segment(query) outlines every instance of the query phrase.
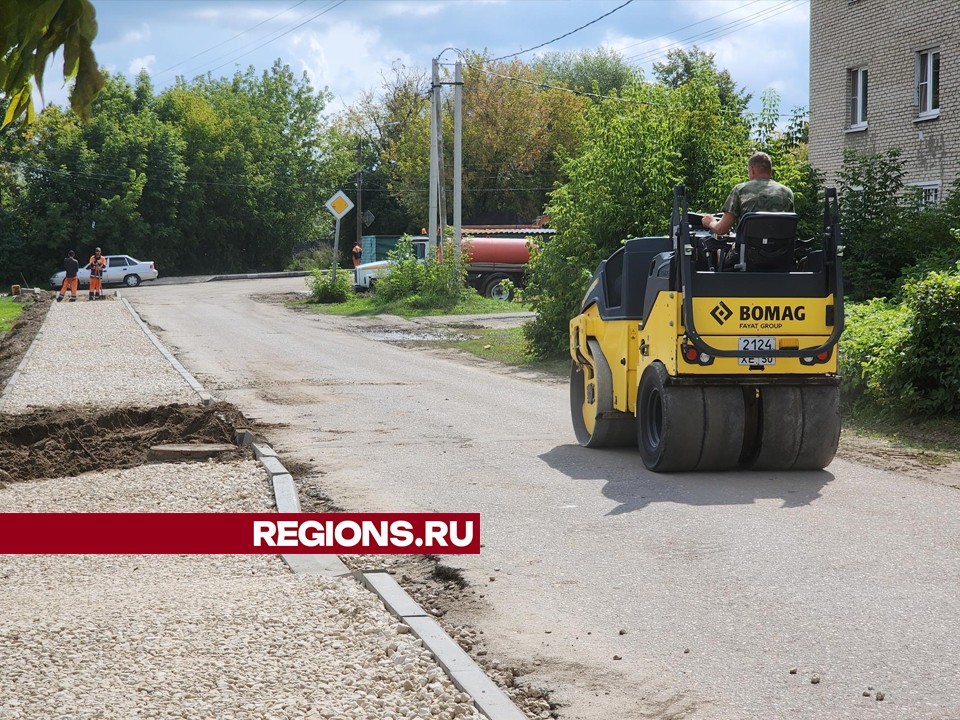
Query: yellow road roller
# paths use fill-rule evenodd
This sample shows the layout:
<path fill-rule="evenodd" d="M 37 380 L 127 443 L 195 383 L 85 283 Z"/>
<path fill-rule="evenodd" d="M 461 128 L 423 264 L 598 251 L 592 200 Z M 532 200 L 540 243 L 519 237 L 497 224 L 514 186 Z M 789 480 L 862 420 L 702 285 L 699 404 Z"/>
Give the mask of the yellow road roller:
<path fill-rule="evenodd" d="M 822 239 L 798 240 L 795 213 L 745 212 L 732 235 L 718 237 L 701 227 L 702 214 L 689 213 L 683 186 L 675 187 L 670 236 L 632 238 L 599 265 L 588 287 L 578 315 L 570 321 L 570 396 L 572 420 L 578 443 L 588 448 L 638 446 L 644 466 L 657 472 L 747 470 L 819 470 L 830 464 L 836 452 L 841 428 L 837 345 L 843 329 L 842 247 L 835 189 L 825 191 Z"/>

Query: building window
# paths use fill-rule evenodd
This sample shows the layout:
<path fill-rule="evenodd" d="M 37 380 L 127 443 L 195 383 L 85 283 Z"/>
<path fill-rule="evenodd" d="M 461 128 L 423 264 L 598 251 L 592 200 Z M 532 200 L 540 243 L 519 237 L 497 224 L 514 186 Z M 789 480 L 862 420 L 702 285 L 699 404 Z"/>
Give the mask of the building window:
<path fill-rule="evenodd" d="M 849 99 L 849 128 L 853 130 L 863 129 L 867 127 L 867 103 L 868 71 L 865 67 L 850 70 L 849 79 L 850 94 Z"/>
<path fill-rule="evenodd" d="M 922 118 L 939 116 L 940 100 L 939 76 L 940 72 L 940 52 L 936 48 L 919 52 L 917 56 L 917 103 L 919 110 L 918 116 Z"/>
<path fill-rule="evenodd" d="M 920 190 L 920 201 L 923 206 L 937 205 L 940 199 L 941 181 L 921 181 L 910 184 Z"/>

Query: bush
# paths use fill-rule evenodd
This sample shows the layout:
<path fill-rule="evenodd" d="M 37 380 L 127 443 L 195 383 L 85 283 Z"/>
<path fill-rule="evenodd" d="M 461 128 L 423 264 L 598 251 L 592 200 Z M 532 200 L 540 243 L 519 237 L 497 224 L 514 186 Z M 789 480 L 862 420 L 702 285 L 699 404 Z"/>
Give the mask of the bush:
<path fill-rule="evenodd" d="M 328 271 L 315 268 L 307 279 L 307 284 L 311 292 L 311 302 L 320 303 L 336 303 L 345 302 L 349 297 L 352 291 L 352 281 L 353 275 L 350 271 L 338 269 L 332 274 Z"/>
<path fill-rule="evenodd" d="M 420 262 L 416 257 L 411 236 L 404 235 L 393 250 L 388 251 L 388 260 L 390 264 L 390 273 L 377 281 L 375 288 L 375 296 L 379 301 L 388 302 L 410 296 L 418 292 L 423 282 L 425 275 L 424 263 Z"/>
<path fill-rule="evenodd" d="M 847 307 L 846 326 L 840 349 L 840 367 L 845 401 L 855 403 L 863 401 L 908 415 L 956 415 L 960 409 L 960 263 L 954 270 L 929 272 L 925 277 L 906 281 L 901 303 L 880 299 Z"/>
<path fill-rule="evenodd" d="M 333 250 L 331 246 L 324 245 L 318 248 L 299 253 L 293 257 L 292 261 L 288 265 L 286 269 L 292 271 L 323 269 L 330 268 L 333 264 Z"/>
<path fill-rule="evenodd" d="M 425 264 L 424 273 L 420 291 L 424 301 L 432 305 L 443 306 L 453 306 L 463 296 L 467 288 L 466 283 L 467 267 L 469 263 L 469 254 L 456 249 L 452 238 L 446 238 L 443 243 L 439 258 L 435 260 L 429 258 Z"/>
<path fill-rule="evenodd" d="M 413 306 L 426 308 L 451 307 L 461 299 L 466 291 L 466 271 L 469 259 L 465 253 L 456 252 L 452 240 L 448 238 L 444 242 L 438 259 L 428 257 L 423 260 L 416 259 L 412 239 L 405 235 L 394 249 L 387 254 L 391 265 L 390 273 L 376 283 L 375 294 L 377 301 L 385 303 L 401 299 L 408 299 Z"/>
<path fill-rule="evenodd" d="M 909 313 L 906 307 L 893 301 L 877 298 L 861 304 L 846 304 L 845 330 L 839 346 L 839 370 L 842 376 L 842 391 L 845 402 L 856 404 L 863 400 L 881 406 L 897 401 L 896 393 L 891 393 L 893 372 L 905 344 L 909 338 Z"/>
<path fill-rule="evenodd" d="M 952 272 L 931 272 L 923 279 L 908 281 L 904 288 L 905 302 L 912 316 L 911 338 L 905 347 L 894 378 L 902 386 L 901 401 L 916 413 L 952 414 L 960 410 L 960 264 Z"/>

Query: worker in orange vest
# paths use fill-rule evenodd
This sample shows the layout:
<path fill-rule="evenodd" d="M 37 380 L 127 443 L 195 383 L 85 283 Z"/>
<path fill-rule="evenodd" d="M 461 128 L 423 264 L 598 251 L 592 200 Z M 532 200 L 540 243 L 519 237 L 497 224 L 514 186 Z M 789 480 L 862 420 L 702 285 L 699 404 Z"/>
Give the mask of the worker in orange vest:
<path fill-rule="evenodd" d="M 90 278 L 88 300 L 102 300 L 102 279 L 103 273 L 106 267 L 106 260 L 101 254 L 101 250 L 98 246 L 89 260 Z"/>

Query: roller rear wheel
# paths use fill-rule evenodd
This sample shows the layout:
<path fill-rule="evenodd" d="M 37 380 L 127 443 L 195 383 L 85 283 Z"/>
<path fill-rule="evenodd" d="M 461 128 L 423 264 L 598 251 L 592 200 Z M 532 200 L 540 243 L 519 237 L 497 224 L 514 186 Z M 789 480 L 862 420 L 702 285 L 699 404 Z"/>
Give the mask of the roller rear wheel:
<path fill-rule="evenodd" d="M 800 387 L 784 387 L 772 386 L 759 389 L 759 405 L 754 445 L 743 459 L 744 466 L 757 470 L 818 470 L 828 466 L 836 453 L 840 431 L 839 388 L 818 386 Z"/>
<path fill-rule="evenodd" d="M 803 435 L 794 469 L 801 470 L 817 470 L 822 469 L 831 463 L 837 451 L 841 427 L 840 402 L 840 391 L 838 387 L 826 387 L 810 386 L 801 389 L 804 418 L 804 426 Z"/>
<path fill-rule="evenodd" d="M 704 424 L 703 445 L 697 470 L 720 471 L 731 470 L 737 467 L 743 446 L 745 422 L 745 408 L 743 394 L 739 387 L 706 387 L 702 389 L 704 406 Z"/>
<path fill-rule="evenodd" d="M 703 391 L 697 387 L 667 386 L 668 375 L 663 365 L 657 361 L 645 370 L 638 389 L 636 427 L 638 445 L 644 465 L 651 470 L 661 472 L 687 471 L 696 469 L 701 456 L 705 429 Z"/>

